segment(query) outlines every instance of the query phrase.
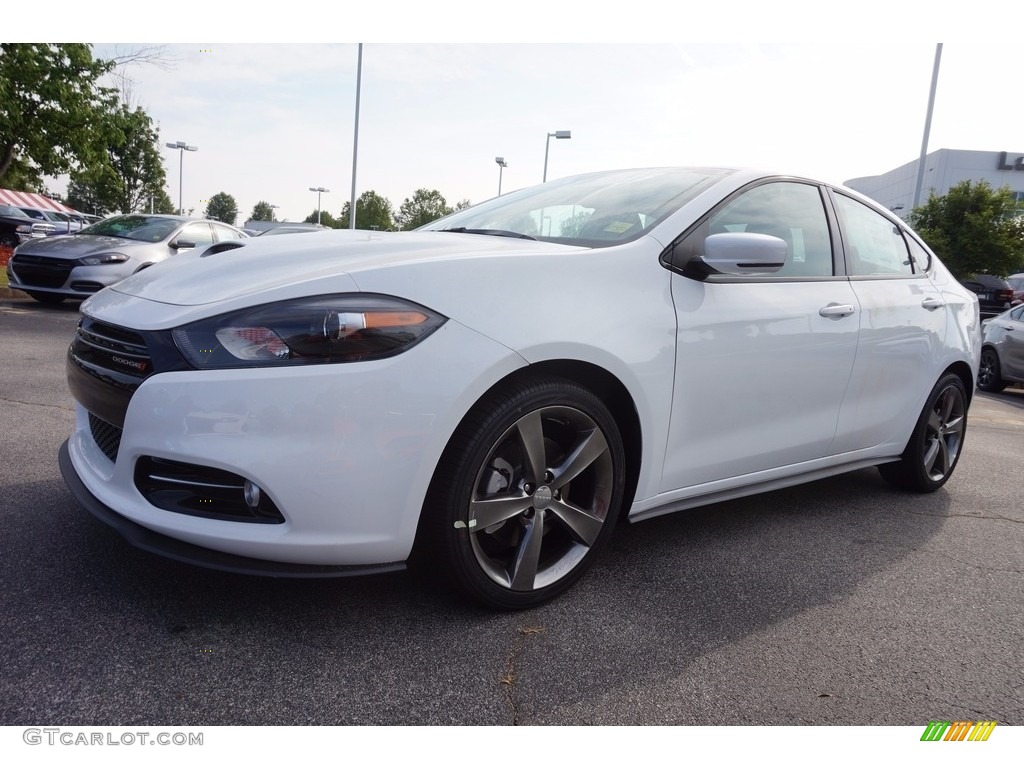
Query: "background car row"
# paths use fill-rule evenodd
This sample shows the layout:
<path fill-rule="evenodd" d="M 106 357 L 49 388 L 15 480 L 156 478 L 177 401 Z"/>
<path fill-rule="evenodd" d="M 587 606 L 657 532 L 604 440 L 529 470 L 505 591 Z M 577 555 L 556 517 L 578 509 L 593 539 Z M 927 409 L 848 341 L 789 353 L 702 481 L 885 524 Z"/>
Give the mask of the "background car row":
<path fill-rule="evenodd" d="M 8 265 L 7 274 L 10 287 L 24 291 L 37 300 L 46 303 L 58 303 L 68 298 L 84 299 L 138 271 L 180 252 L 248 237 L 243 231 L 217 221 L 192 219 L 178 216 L 132 214 L 111 217 L 65 237 L 36 238 L 19 245 Z"/>

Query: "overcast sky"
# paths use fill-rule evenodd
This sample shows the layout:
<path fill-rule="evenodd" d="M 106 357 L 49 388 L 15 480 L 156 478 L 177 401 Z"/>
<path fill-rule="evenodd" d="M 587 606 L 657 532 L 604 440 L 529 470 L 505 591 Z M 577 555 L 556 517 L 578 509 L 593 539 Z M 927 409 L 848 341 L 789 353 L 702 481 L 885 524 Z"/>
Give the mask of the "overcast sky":
<path fill-rule="evenodd" d="M 819 18 L 821 5 L 794 1 L 770 6 L 790 11 L 759 31 L 759 17 L 743 14 L 743 5 L 668 18 L 655 5 L 629 4 L 630 11 L 588 28 L 564 23 L 606 6 L 575 4 L 553 11 L 548 4 L 525 2 L 509 7 L 454 2 L 431 4 L 434 17 L 409 17 L 397 6 L 380 9 L 396 16 L 393 31 L 362 16 L 346 26 L 346 9 L 303 11 L 301 21 L 284 5 L 271 12 L 248 11 L 247 19 L 183 15 L 163 39 L 188 39 L 189 31 L 224 31 L 225 42 L 174 43 L 164 49 L 170 68 L 133 67 L 134 96 L 160 126 L 162 142 L 186 141 L 200 149 L 184 155 L 184 205 L 201 213 L 209 196 L 222 190 L 237 198 L 242 223 L 260 199 L 278 205 L 278 219 L 301 220 L 317 207 L 311 186 L 328 187 L 322 208 L 337 214 L 352 192 L 357 43 L 291 42 L 250 43 L 237 41 L 366 38 L 363 51 L 356 194 L 372 188 L 398 206 L 418 188 L 438 189 L 451 204 L 463 199 L 479 202 L 497 194 L 499 170 L 494 157 L 504 156 L 503 192 L 541 182 L 547 132 L 571 130 L 571 140 L 551 140 L 548 179 L 610 168 L 671 165 L 750 165 L 837 181 L 881 173 L 918 157 L 937 38 L 944 29 L 906 30 L 906 18 L 861 3 L 859 16 Z M 981 3 L 955 25 L 977 30 L 968 42 L 945 41 L 929 147 L 1024 152 L 1024 102 L 1015 91 L 1022 61 L 1012 28 L 1003 33 Z M 79 40 L 115 39 L 121 51 L 152 40 L 152 30 L 128 20 L 120 28 L 77 26 Z M 179 153 L 165 148 L 169 196 L 178 200 Z M 624 39 L 641 40 L 646 32 L 659 43 L 609 43 L 620 20 Z M 471 42 L 509 37 L 501 32 L 507 27 L 527 43 Z M 694 42 L 664 42 L 673 28 Z M 111 55 L 113 43 L 96 44 L 97 56 Z M 804 9 L 815 14 L 804 27 L 798 26 Z M 762 37 L 812 42 L 759 42 Z"/>

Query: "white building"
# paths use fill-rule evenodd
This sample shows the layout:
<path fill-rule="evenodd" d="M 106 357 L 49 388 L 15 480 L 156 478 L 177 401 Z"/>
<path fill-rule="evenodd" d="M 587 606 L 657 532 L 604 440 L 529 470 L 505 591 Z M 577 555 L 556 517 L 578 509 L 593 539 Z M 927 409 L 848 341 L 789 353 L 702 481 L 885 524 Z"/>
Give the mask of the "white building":
<path fill-rule="evenodd" d="M 925 155 L 925 170 L 919 204 L 923 205 L 931 193 L 941 196 L 947 193 L 951 187 L 965 180 L 977 182 L 986 181 L 995 189 L 1006 186 L 1012 190 L 1018 199 L 1024 199 L 1024 153 L 1000 151 L 983 151 L 940 149 Z M 845 182 L 846 186 L 864 194 L 905 218 L 913 208 L 919 161 L 915 160 L 881 175 L 851 179 Z"/>

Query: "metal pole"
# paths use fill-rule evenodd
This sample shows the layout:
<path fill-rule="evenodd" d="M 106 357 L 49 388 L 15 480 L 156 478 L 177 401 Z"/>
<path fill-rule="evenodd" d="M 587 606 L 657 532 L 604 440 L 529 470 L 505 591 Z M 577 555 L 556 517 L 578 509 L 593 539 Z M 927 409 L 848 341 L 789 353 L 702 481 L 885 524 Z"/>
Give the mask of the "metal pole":
<path fill-rule="evenodd" d="M 937 82 L 942 49 L 942 43 L 937 43 L 936 48 L 926 119 L 923 136 L 912 208 L 916 209 L 920 203 L 930 129 L 937 86 Z"/>
<path fill-rule="evenodd" d="M 501 196 L 502 182 L 502 177 L 504 165 L 499 165 L 499 179 L 498 192 L 498 196 Z"/>
<path fill-rule="evenodd" d="M 355 112 L 354 138 L 353 151 L 351 192 L 350 213 L 350 219 L 349 228 L 354 230 L 356 223 L 356 173 L 358 149 L 359 118 L 360 108 L 361 82 L 362 54 L 363 44 L 358 44 L 358 55 Z"/>
<path fill-rule="evenodd" d="M 179 215 L 184 215 L 183 210 L 183 191 L 182 193 L 183 185 L 183 156 L 184 148 L 180 146 L 179 151 Z"/>
<path fill-rule="evenodd" d="M 542 183 L 546 182 L 546 176 L 548 164 L 548 154 L 551 135 L 549 132 L 547 135 L 546 141 L 545 156 Z"/>

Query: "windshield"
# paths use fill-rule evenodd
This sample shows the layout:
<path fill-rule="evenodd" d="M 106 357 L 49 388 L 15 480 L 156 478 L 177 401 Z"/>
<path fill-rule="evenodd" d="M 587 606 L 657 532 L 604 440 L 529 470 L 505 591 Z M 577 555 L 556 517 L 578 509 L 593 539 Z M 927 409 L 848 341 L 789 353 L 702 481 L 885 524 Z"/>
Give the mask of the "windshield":
<path fill-rule="evenodd" d="M 185 223 L 181 220 L 157 216 L 133 215 L 122 215 L 113 217 L 84 228 L 78 234 L 85 235 L 112 236 L 132 240 L 155 243 L 165 239 Z"/>
<path fill-rule="evenodd" d="M 635 239 L 677 210 L 713 181 L 727 172 L 715 169 L 639 169 L 590 174 L 563 179 L 510 193 L 448 216 L 421 227 L 421 231 L 449 230 L 470 233 L 528 237 L 540 240 L 595 247 L 614 245 Z"/>
<path fill-rule="evenodd" d="M 17 218 L 28 219 L 32 219 L 20 209 L 5 205 L 0 205 L 0 215 Z"/>

